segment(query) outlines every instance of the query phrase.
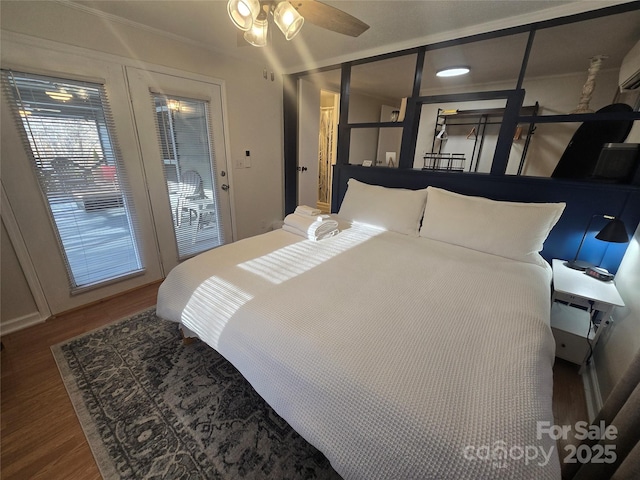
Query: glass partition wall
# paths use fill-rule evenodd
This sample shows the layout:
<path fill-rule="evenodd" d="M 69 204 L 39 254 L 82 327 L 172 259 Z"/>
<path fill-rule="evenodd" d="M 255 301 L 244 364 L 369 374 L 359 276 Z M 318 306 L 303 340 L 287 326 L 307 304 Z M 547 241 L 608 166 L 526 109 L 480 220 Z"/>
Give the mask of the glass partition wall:
<path fill-rule="evenodd" d="M 640 123 L 632 117 L 633 111 L 638 111 L 637 94 L 621 93 L 623 62 L 627 59 L 625 66 L 631 62 L 630 51 L 640 49 L 640 11 L 635 10 L 537 30 L 532 45 L 522 86 L 525 91 L 525 103 L 540 102 L 540 108 L 535 123 L 535 135 L 522 170 L 522 175 L 617 183 L 633 183 L 629 169 L 633 161 L 623 149 L 621 154 L 613 152 L 610 144 L 640 144 Z M 636 52 L 635 71 L 640 70 L 640 52 Z M 617 119 L 607 115 L 621 114 Z"/>
<path fill-rule="evenodd" d="M 487 100 L 464 100 L 461 95 L 482 92 L 502 92 L 516 89 L 529 36 L 528 32 L 429 49 L 425 51 L 420 90 L 420 118 L 412 167 L 435 171 L 444 170 L 472 173 L 490 173 L 499 135 L 506 109 L 506 97 Z M 517 164 L 524 152 L 516 147 L 512 153 L 510 163 Z M 535 114 L 535 102 L 527 110 Z M 520 128 L 519 134 L 522 139 L 523 132 Z"/>
<path fill-rule="evenodd" d="M 462 175 L 484 174 L 571 178 L 576 180 L 640 184 L 638 145 L 640 141 L 639 87 L 634 91 L 621 91 L 620 86 L 632 56 L 640 64 L 640 7 L 637 3 L 620 5 L 568 17 L 440 43 L 346 63 L 340 66 L 340 104 L 337 163 L 379 168 L 426 169 L 435 174 L 442 170 L 458 172 Z M 614 129 L 618 135 L 610 135 L 597 146 L 587 147 L 595 152 L 591 167 L 574 167 L 571 163 L 578 153 L 566 152 L 576 134 L 588 129 L 597 132 Z M 466 67 L 470 72 L 459 77 L 442 77 L 437 74 L 448 67 Z M 586 113 L 575 112 L 585 96 L 589 97 Z M 332 74 L 336 82 L 339 73 L 335 70 Z M 600 58 L 600 65 L 594 65 L 594 58 Z"/>
<path fill-rule="evenodd" d="M 352 130 L 350 134 L 348 163 L 369 166 L 398 168 L 399 162 L 407 97 L 412 97 L 417 59 L 417 54 L 408 54 L 355 65 L 350 69 L 350 90 L 348 102 L 348 123 Z"/>

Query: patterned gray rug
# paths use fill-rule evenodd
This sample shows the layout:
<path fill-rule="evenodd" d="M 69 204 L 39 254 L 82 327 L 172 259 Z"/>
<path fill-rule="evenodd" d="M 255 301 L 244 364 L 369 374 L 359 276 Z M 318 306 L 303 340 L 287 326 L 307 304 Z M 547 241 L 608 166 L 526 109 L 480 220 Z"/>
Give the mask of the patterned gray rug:
<path fill-rule="evenodd" d="M 340 479 L 324 456 L 301 437 L 269 407 L 232 365 L 202 341 L 183 345 L 176 324 L 156 318 L 154 310 L 150 310 L 51 348 L 62 377 L 104 479 L 260 479 Z"/>

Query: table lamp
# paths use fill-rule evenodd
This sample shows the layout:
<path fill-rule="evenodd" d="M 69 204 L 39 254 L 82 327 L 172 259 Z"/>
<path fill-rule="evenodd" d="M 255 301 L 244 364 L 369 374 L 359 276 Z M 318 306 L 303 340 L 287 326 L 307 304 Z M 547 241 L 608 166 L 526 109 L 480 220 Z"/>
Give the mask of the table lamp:
<path fill-rule="evenodd" d="M 573 260 L 565 262 L 565 265 L 570 268 L 583 271 L 594 266 L 590 263 L 585 261 L 578 260 L 578 257 L 583 244 L 592 222 L 595 217 L 602 217 L 607 219 L 610 221 L 596 234 L 595 238 L 602 241 L 617 243 L 625 243 L 629 241 L 629 238 L 624 224 L 620 219 L 607 215 L 596 214 L 592 216 L 586 228 L 581 240 L 579 247 Z"/>

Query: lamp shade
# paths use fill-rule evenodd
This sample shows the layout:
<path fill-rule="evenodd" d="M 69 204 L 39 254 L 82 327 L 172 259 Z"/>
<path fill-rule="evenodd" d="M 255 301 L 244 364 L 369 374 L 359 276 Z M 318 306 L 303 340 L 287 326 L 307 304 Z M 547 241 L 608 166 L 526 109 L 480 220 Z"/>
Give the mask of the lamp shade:
<path fill-rule="evenodd" d="M 267 42 L 268 26 L 268 22 L 266 16 L 263 18 L 258 17 L 258 19 L 254 20 L 253 24 L 249 31 L 244 33 L 244 39 L 253 46 L 262 47 L 266 46 Z"/>
<path fill-rule="evenodd" d="M 233 22 L 240 30 L 249 31 L 261 10 L 259 0 L 229 0 L 227 6 L 228 13 Z"/>
<path fill-rule="evenodd" d="M 304 19 L 292 5 L 287 1 L 283 1 L 278 4 L 273 12 L 274 21 L 284 35 L 287 40 L 290 40 L 298 34 L 302 27 L 304 22 Z"/>
<path fill-rule="evenodd" d="M 599 217 L 603 217 L 609 220 L 609 221 L 598 233 L 595 238 L 602 241 L 616 243 L 625 243 L 629 241 L 629 238 L 624 223 L 620 220 L 614 217 L 607 215 L 593 215 L 588 223 L 583 235 L 574 259 L 564 263 L 567 267 L 578 270 L 585 270 L 593 265 L 587 261 L 578 260 L 579 255 L 588 232 L 594 218 Z"/>
<path fill-rule="evenodd" d="M 625 243 L 629 241 L 629 238 L 624 223 L 620 220 L 616 218 L 612 218 L 605 226 L 595 237 L 597 239 L 603 241 L 617 243 Z"/>

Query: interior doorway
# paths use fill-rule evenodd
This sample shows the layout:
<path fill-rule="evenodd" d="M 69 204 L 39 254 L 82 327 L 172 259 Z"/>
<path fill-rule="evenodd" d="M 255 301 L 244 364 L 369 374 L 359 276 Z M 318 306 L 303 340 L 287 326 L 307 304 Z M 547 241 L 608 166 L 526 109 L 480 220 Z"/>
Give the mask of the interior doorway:
<path fill-rule="evenodd" d="M 299 79 L 299 107 L 300 111 L 298 129 L 298 192 L 297 201 L 298 205 L 306 205 L 318 208 L 324 212 L 331 212 L 331 195 L 332 167 L 336 161 L 337 137 L 337 123 L 339 112 L 339 95 L 333 91 L 323 88 L 316 83 L 307 79 Z"/>
<path fill-rule="evenodd" d="M 339 109 L 339 94 L 321 89 L 320 114 L 318 145 L 318 198 L 315 206 L 325 213 L 331 212 L 331 191 L 333 166 L 336 162 L 337 146 L 337 132 Z"/>

